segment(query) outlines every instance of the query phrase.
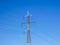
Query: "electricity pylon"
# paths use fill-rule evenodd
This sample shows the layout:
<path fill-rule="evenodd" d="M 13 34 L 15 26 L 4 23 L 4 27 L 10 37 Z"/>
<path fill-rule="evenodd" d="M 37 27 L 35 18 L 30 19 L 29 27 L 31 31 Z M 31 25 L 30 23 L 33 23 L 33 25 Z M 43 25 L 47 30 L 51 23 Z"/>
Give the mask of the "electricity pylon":
<path fill-rule="evenodd" d="M 27 43 L 26 41 L 27 45 L 31 45 L 31 40 L 30 29 L 30 24 L 34 22 L 30 22 L 30 16 L 31 16 L 28 10 L 27 13 L 25 17 L 27 18 L 27 22 L 22 22 L 22 24 L 27 24 Z"/>

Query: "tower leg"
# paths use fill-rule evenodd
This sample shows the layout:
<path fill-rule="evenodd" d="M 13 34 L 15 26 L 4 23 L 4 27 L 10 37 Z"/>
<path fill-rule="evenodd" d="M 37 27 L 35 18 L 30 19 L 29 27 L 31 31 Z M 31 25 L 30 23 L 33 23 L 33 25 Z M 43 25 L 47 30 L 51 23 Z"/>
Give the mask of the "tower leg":
<path fill-rule="evenodd" d="M 27 45 L 31 45 L 31 41 L 30 30 L 27 30 Z"/>

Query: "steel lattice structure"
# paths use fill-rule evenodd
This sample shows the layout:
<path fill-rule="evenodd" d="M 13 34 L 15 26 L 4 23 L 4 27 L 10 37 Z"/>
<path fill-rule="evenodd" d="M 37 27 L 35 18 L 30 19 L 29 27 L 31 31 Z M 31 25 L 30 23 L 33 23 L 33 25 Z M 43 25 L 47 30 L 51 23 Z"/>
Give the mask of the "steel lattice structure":
<path fill-rule="evenodd" d="M 30 16 L 31 16 L 28 10 L 27 13 L 25 17 L 27 18 L 27 22 L 22 22 L 22 24 L 27 24 L 27 45 L 31 45 L 31 40 L 30 29 L 30 24 L 33 22 L 30 22 Z"/>

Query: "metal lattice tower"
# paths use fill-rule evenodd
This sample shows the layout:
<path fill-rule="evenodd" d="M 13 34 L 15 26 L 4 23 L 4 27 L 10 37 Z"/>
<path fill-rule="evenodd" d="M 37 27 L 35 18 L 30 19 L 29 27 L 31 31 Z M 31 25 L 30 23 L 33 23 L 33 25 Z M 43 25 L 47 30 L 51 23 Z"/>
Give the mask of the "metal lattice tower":
<path fill-rule="evenodd" d="M 28 10 L 27 13 L 25 17 L 27 18 L 27 22 L 22 22 L 22 24 L 27 24 L 27 45 L 31 45 L 31 40 L 30 29 L 30 24 L 33 22 L 30 22 L 30 16 L 31 16 Z"/>

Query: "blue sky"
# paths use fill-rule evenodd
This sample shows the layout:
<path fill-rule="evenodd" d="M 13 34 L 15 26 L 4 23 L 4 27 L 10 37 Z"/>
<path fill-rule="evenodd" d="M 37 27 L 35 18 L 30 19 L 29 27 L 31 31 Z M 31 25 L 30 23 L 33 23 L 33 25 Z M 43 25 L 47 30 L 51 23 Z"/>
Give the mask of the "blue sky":
<path fill-rule="evenodd" d="M 27 20 L 23 17 L 26 15 L 27 10 L 29 10 L 32 15 L 31 17 L 31 21 L 35 21 L 37 23 L 31 24 L 31 35 L 32 45 L 60 45 L 60 1 L 58 0 L 0 0 L 0 45 L 26 45 L 26 25 L 21 25 L 21 22 L 23 22 Z"/>

